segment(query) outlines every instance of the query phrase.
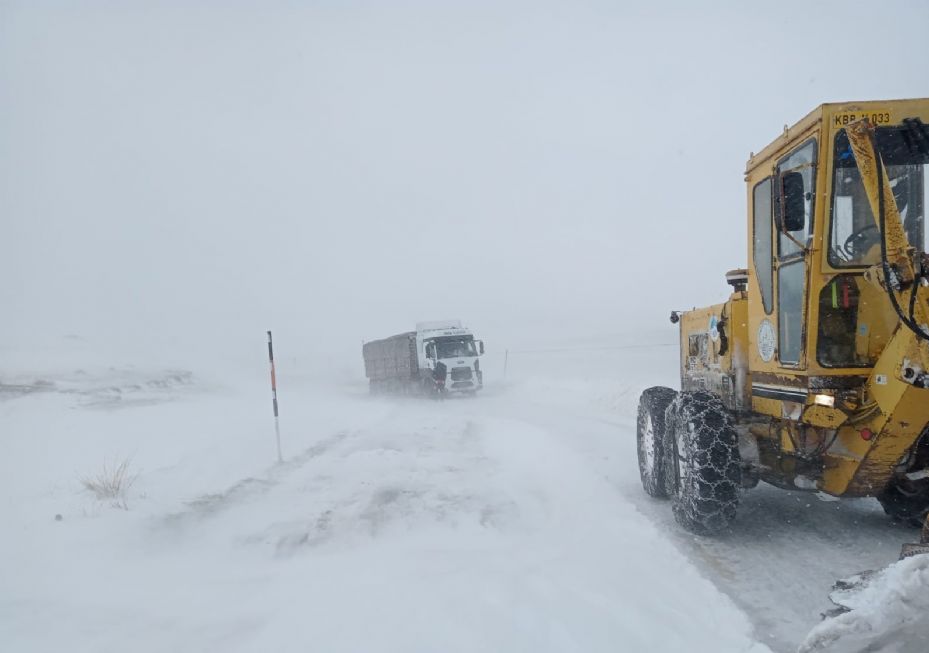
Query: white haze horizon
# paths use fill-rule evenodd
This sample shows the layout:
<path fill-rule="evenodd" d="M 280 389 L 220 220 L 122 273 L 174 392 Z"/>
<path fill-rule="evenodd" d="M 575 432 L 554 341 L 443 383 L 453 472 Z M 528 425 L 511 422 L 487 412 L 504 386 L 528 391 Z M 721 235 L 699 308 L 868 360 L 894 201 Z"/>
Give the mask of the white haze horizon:
<path fill-rule="evenodd" d="M 864 3 L 781 3 L 763 8 L 727 1 L 699 9 L 681 1 L 634 7 L 611 3 L 268 2 L 2 2 L 0 6 L 0 305 L 0 349 L 5 359 L 79 340 L 129 361 L 200 355 L 204 361 L 261 357 L 266 329 L 273 329 L 282 354 L 342 363 L 362 375 L 359 343 L 411 329 L 420 320 L 461 318 L 494 352 L 576 343 L 673 343 L 668 311 L 721 301 L 728 295 L 723 273 L 746 263 L 744 161 L 821 102 L 922 96 L 928 94 L 919 65 L 929 7 L 912 2 Z M 892 49 L 892 57 L 862 55 L 874 45 Z M 891 30 L 893 37 L 875 44 L 874 29 Z"/>

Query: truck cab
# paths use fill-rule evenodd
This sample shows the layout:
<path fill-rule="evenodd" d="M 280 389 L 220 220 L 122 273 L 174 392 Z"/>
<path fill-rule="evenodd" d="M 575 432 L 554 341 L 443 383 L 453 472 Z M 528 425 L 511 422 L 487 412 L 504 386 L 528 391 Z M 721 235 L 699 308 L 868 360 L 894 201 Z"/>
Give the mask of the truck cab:
<path fill-rule="evenodd" d="M 483 387 L 483 378 L 479 358 L 484 352 L 484 342 L 475 339 L 471 331 L 463 326 L 460 320 L 449 320 L 441 322 L 421 322 L 416 325 L 417 348 L 420 353 L 424 369 L 428 371 L 441 390 L 447 393 L 474 393 Z"/>

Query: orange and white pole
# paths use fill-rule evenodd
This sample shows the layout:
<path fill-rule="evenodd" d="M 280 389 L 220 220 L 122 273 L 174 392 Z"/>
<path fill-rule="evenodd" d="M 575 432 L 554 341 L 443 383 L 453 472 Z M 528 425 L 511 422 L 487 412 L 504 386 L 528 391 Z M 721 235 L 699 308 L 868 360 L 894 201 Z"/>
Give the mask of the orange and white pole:
<path fill-rule="evenodd" d="M 275 421 L 275 428 L 278 462 L 283 462 L 281 447 L 281 443 L 279 425 L 279 416 L 275 368 L 273 353 L 272 335 L 271 330 L 267 331 L 268 339 L 268 351 L 270 366 L 271 382 L 273 402 L 273 410 Z"/>

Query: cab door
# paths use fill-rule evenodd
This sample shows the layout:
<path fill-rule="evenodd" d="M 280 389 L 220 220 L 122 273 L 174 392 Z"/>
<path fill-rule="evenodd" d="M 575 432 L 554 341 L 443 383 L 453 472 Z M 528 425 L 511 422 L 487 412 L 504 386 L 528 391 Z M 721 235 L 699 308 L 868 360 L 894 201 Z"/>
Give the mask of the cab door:
<path fill-rule="evenodd" d="M 774 209 L 776 229 L 776 294 L 777 336 L 776 357 L 781 368 L 805 369 L 805 313 L 810 247 L 812 243 L 817 145 L 815 139 L 810 139 L 779 161 L 776 167 L 774 179 Z"/>

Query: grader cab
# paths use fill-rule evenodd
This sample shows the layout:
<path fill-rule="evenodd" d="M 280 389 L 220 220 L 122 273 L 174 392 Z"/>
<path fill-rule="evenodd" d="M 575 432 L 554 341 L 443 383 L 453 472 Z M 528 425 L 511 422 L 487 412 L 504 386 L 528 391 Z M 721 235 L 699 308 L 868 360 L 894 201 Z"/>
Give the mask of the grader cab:
<path fill-rule="evenodd" d="M 929 228 L 929 99 L 821 105 L 748 161 L 746 172 L 748 210 L 747 269 L 731 271 L 726 277 L 734 289 L 725 303 L 671 315 L 680 326 L 681 391 L 651 387 L 641 394 L 637 434 L 641 477 L 645 490 L 654 497 L 670 497 L 676 521 L 694 533 L 712 533 L 727 527 L 735 516 L 741 490 L 763 481 L 785 488 L 817 491 L 840 497 L 875 496 L 892 517 L 921 525 L 929 511 Z"/>

